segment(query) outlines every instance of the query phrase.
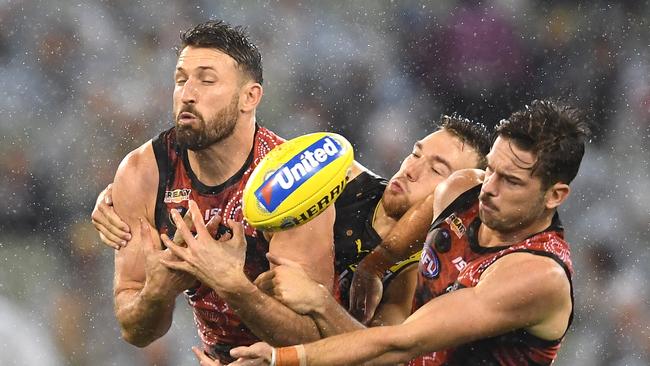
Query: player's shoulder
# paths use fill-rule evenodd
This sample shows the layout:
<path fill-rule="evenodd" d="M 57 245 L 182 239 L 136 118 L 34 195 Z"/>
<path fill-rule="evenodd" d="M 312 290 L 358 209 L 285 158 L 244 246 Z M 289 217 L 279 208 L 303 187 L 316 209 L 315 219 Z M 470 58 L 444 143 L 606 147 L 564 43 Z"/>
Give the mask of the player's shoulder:
<path fill-rule="evenodd" d="M 147 170 L 146 169 L 151 166 L 155 168 L 156 164 L 155 161 L 155 157 L 153 148 L 152 139 L 143 144 L 139 147 L 133 150 L 126 155 L 120 164 L 118 170 L 128 170 L 130 171 L 135 170 L 135 173 L 141 169 Z"/>
<path fill-rule="evenodd" d="M 256 130 L 255 138 L 258 143 L 263 143 L 272 145 L 272 147 L 281 144 L 287 140 L 271 130 L 265 127 L 257 125 Z"/>
<path fill-rule="evenodd" d="M 484 275 L 489 275 L 490 272 L 497 270 L 518 271 L 522 270 L 526 272 L 533 272 L 541 276 L 546 277 L 556 273 L 560 274 L 564 276 L 566 271 L 558 264 L 556 260 L 544 255 L 523 251 L 521 252 L 512 252 L 499 258 L 489 267 L 485 270 Z M 530 271 L 532 267 L 535 271 Z"/>
<path fill-rule="evenodd" d="M 114 183 L 119 186 L 124 186 L 129 187 L 129 191 L 146 191 L 155 190 L 158 184 L 158 170 L 151 139 L 144 144 L 128 153 L 121 162 L 117 170 Z"/>
<path fill-rule="evenodd" d="M 351 164 L 347 177 L 348 182 L 342 194 L 336 201 L 337 210 L 343 206 L 354 205 L 361 201 L 368 202 L 368 203 L 377 201 L 383 193 L 387 184 L 387 180 L 371 171 L 356 161 Z"/>
<path fill-rule="evenodd" d="M 482 183 L 484 178 L 485 172 L 479 169 L 462 169 L 453 173 L 437 186 L 434 193 L 434 214 L 438 214 L 451 204 L 464 193 Z"/>
<path fill-rule="evenodd" d="M 504 280 L 519 282 L 519 286 L 530 288 L 535 287 L 546 296 L 553 296 L 553 294 L 561 294 L 570 286 L 568 277 L 562 266 L 550 257 L 526 252 L 513 252 L 498 259 L 491 265 L 489 266 L 481 276 L 480 281 L 484 281 L 487 279 L 493 280 L 497 283 Z"/>
<path fill-rule="evenodd" d="M 381 181 L 385 181 L 386 179 L 380 176 L 372 171 L 368 168 L 364 166 L 356 160 L 353 160 L 352 165 L 351 163 L 350 170 L 347 178 L 351 181 L 355 179 L 364 173 L 370 177 L 375 180 Z"/>

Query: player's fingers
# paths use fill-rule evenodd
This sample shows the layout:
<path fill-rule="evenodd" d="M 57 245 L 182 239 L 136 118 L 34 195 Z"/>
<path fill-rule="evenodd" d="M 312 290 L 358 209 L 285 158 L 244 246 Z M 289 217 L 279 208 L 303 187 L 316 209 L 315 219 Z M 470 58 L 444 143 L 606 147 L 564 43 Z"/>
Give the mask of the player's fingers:
<path fill-rule="evenodd" d="M 300 268 L 302 268 L 300 264 L 289 259 L 275 255 L 269 252 L 265 254 L 267 255 L 266 256 L 269 261 L 269 263 L 277 266 L 281 265 L 285 265 L 289 267 Z"/>
<path fill-rule="evenodd" d="M 189 211 L 191 214 L 191 218 L 194 224 L 194 227 L 198 236 L 199 237 L 208 236 L 210 235 L 204 223 L 203 218 L 196 202 L 190 199 L 189 204 Z"/>
<path fill-rule="evenodd" d="M 371 321 L 374 316 L 375 311 L 378 305 L 378 301 L 376 301 L 374 297 L 366 297 L 366 298 L 363 315 L 362 316 L 362 320 L 361 320 L 363 324 L 367 324 Z"/>
<path fill-rule="evenodd" d="M 254 285 L 267 294 L 271 294 L 273 290 L 273 283 L 272 281 L 274 277 L 274 273 L 271 269 L 271 271 L 267 271 L 259 275 L 254 281 Z"/>
<path fill-rule="evenodd" d="M 206 225 L 206 229 L 207 229 L 211 237 L 215 238 L 218 231 L 219 225 L 221 222 L 221 217 L 218 215 L 216 215 L 211 218 L 210 219 Z"/>
<path fill-rule="evenodd" d="M 259 361 L 270 361 L 273 348 L 268 344 L 264 342 L 259 342 L 247 347 L 236 347 L 231 349 L 230 353 L 231 357 L 236 358 L 259 359 Z M 266 364 L 265 362 L 258 364 Z"/>
<path fill-rule="evenodd" d="M 102 193 L 104 194 L 104 201 L 107 205 L 111 205 L 113 204 L 112 195 L 112 188 L 113 184 L 111 183 L 109 183 Z"/>
<path fill-rule="evenodd" d="M 102 201 L 97 205 L 95 210 L 92 215 L 93 220 L 94 220 L 108 228 L 112 232 L 116 235 L 126 240 L 130 240 L 131 236 L 129 226 L 119 217 L 115 211 L 113 206 L 109 205 Z"/>
<path fill-rule="evenodd" d="M 230 353 L 231 357 L 236 358 L 256 358 L 260 356 L 252 349 L 252 346 L 245 346 L 241 347 L 236 347 L 230 350 Z"/>
<path fill-rule="evenodd" d="M 350 292 L 350 296 L 349 313 L 355 317 L 356 319 L 361 320 L 363 316 L 363 298 L 358 291 L 351 287 Z"/>
<path fill-rule="evenodd" d="M 244 237 L 244 228 L 243 224 L 232 219 L 228 219 L 227 222 L 228 226 L 231 228 L 232 232 L 232 239 L 239 241 L 243 241 L 245 244 Z"/>
<path fill-rule="evenodd" d="M 195 226 L 193 220 L 193 216 L 192 211 L 188 210 L 183 217 L 183 221 L 186 225 L 190 231 L 194 229 Z"/>
<path fill-rule="evenodd" d="M 272 281 L 262 281 L 264 282 L 260 282 L 256 285 L 260 291 L 271 297 L 275 297 L 275 293 L 273 283 Z"/>
<path fill-rule="evenodd" d="M 220 241 L 228 241 L 232 239 L 233 237 L 233 235 L 231 231 L 229 230 L 227 231 L 225 231 L 219 238 Z"/>
<path fill-rule="evenodd" d="M 194 270 L 192 266 L 186 262 L 182 261 L 174 261 L 160 258 L 159 261 L 161 264 L 170 269 L 171 269 L 184 272 L 193 275 L 195 275 Z"/>
<path fill-rule="evenodd" d="M 172 253 L 174 255 L 184 261 L 188 261 L 189 253 L 188 254 L 187 249 L 177 244 L 172 240 L 165 234 L 161 234 L 160 236 L 163 243 Z"/>
<path fill-rule="evenodd" d="M 192 350 L 195 355 L 199 361 L 201 366 L 220 366 L 222 365 L 219 361 L 211 359 L 208 355 L 206 355 L 204 351 L 201 350 L 197 347 L 192 347 Z"/>
<path fill-rule="evenodd" d="M 177 229 L 175 235 L 179 235 L 188 246 L 194 243 L 194 237 L 190 230 L 185 223 L 178 210 L 172 208 L 171 212 L 171 216 Z"/>
<path fill-rule="evenodd" d="M 130 239 L 130 229 L 128 225 L 117 215 L 113 206 L 105 205 L 100 205 L 100 209 L 104 209 L 101 211 L 105 214 L 106 218 L 110 224 L 109 228 L 117 235 L 121 236 L 128 240 Z"/>
<path fill-rule="evenodd" d="M 155 250 L 155 245 L 151 235 L 150 227 L 144 218 L 139 218 L 140 225 L 140 229 L 141 233 L 140 233 L 144 251 L 147 253 L 151 252 Z"/>
<path fill-rule="evenodd" d="M 183 221 L 190 231 L 194 228 L 194 224 L 192 220 L 192 216 L 189 210 L 188 210 L 183 217 Z M 186 247 L 187 245 L 184 239 L 178 230 L 174 234 L 173 239 L 172 237 L 173 242 L 181 246 Z"/>
<path fill-rule="evenodd" d="M 99 232 L 100 240 L 106 245 L 115 249 L 119 250 L 122 246 L 126 246 L 126 241 L 116 236 L 104 227 L 100 225 L 95 226 Z"/>

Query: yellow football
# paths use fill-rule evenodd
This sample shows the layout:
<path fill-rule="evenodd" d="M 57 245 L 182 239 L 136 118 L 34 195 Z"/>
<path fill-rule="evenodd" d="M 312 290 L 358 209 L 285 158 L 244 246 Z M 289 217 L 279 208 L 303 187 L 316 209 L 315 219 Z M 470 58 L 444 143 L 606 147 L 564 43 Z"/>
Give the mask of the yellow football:
<path fill-rule="evenodd" d="M 243 214 L 248 223 L 258 229 L 268 231 L 284 230 L 310 221 L 336 200 L 347 184 L 349 170 L 354 158 L 352 146 L 344 137 L 334 133 L 318 132 L 297 137 L 287 141 L 271 150 L 259 163 L 248 180 L 243 193 Z"/>

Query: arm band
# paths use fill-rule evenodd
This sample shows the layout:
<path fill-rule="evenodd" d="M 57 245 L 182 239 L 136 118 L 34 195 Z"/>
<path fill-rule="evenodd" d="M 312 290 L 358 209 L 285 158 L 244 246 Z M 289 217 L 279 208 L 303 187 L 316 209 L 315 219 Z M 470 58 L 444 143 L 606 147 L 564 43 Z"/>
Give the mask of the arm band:
<path fill-rule="evenodd" d="M 307 362 L 306 357 L 305 350 L 303 345 L 299 345 L 297 346 L 277 348 L 277 352 L 276 352 L 271 356 L 275 355 L 275 363 L 273 363 L 273 358 L 272 361 L 271 366 L 307 366 Z"/>

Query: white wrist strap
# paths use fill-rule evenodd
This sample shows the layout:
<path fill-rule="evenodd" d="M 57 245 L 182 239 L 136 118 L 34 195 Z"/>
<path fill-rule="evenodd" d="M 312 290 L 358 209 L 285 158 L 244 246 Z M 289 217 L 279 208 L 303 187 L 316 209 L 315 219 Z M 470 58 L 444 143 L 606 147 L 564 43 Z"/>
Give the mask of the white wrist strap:
<path fill-rule="evenodd" d="M 276 348 L 272 348 L 272 352 L 270 364 L 269 366 L 276 366 L 276 352 L 277 354 Z"/>
<path fill-rule="evenodd" d="M 307 366 L 307 362 L 305 350 L 303 343 L 299 345 L 294 347 L 296 348 L 299 360 L 299 365 L 302 366 Z"/>

